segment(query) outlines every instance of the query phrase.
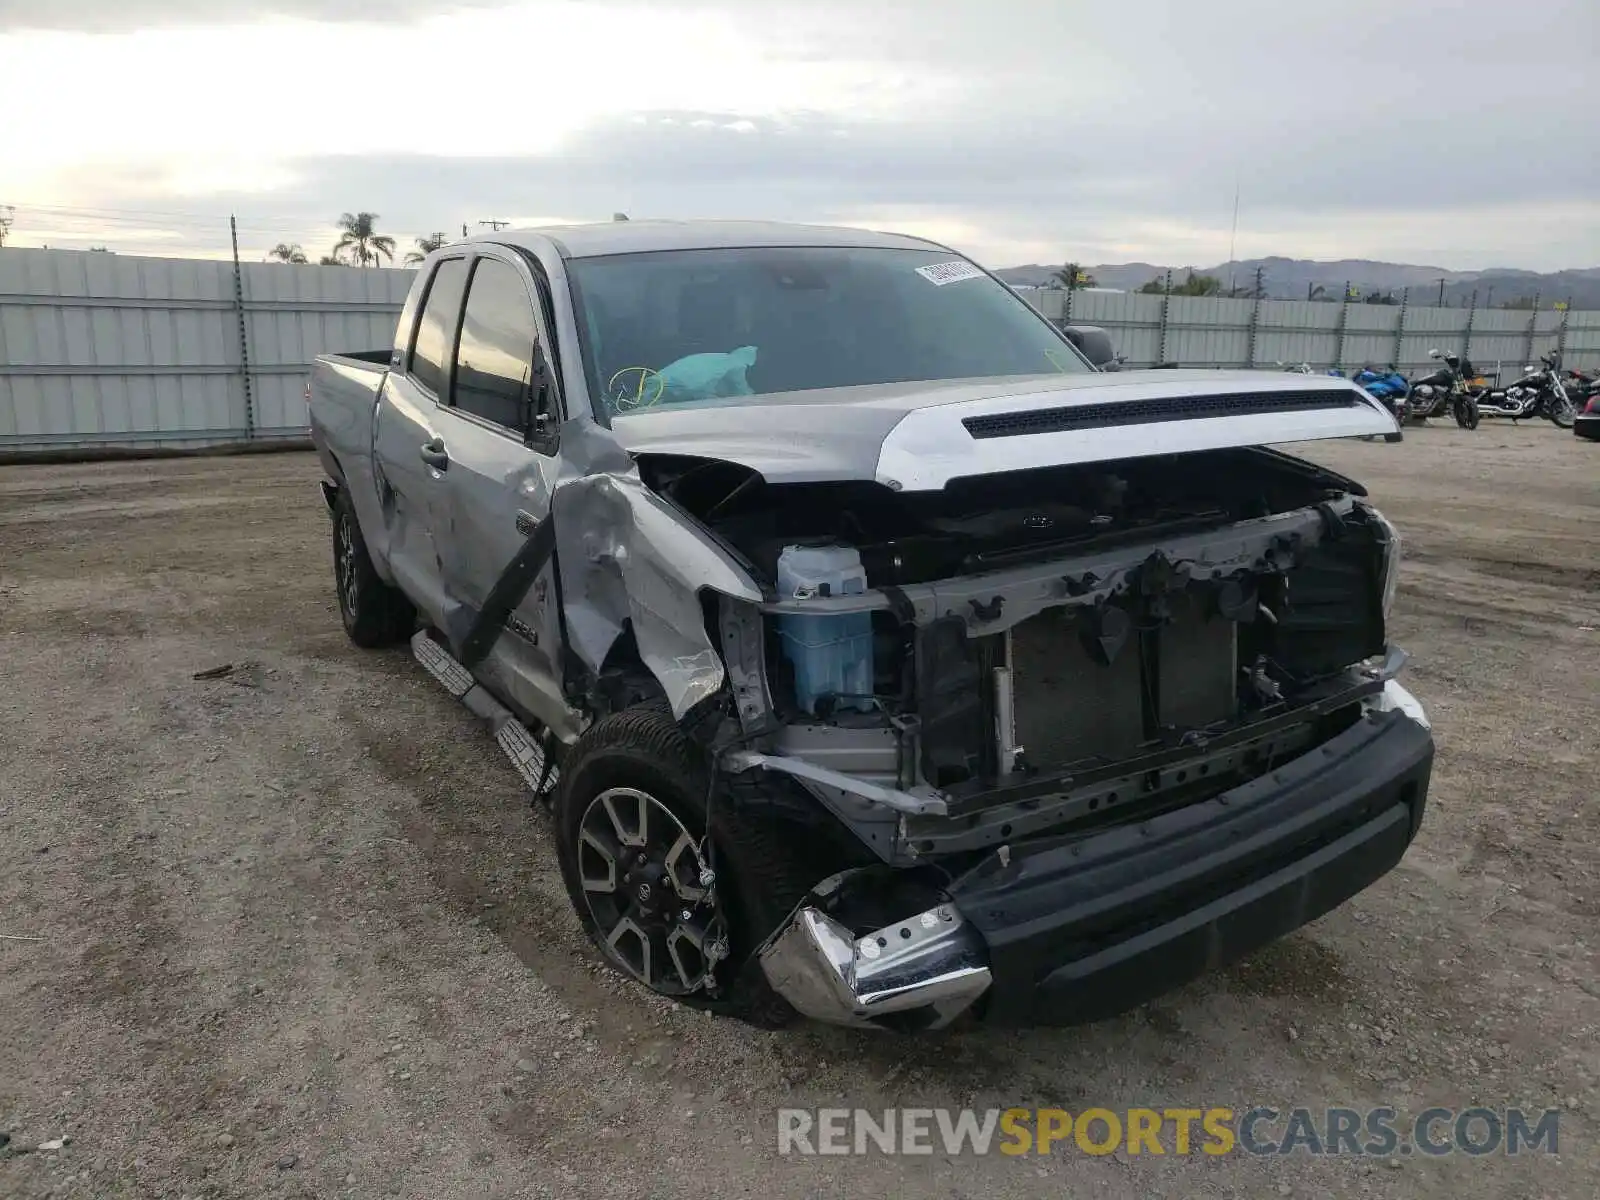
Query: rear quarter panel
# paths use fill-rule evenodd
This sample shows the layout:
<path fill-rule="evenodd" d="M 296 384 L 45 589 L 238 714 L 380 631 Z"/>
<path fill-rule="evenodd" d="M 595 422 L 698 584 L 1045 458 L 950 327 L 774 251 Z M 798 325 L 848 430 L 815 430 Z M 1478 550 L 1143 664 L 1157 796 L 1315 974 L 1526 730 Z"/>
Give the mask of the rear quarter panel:
<path fill-rule="evenodd" d="M 327 475 L 350 495 L 370 554 L 381 577 L 389 578 L 383 522 L 381 516 L 373 454 L 375 417 L 387 376 L 387 368 L 374 362 L 337 355 L 322 355 L 315 360 L 311 377 L 310 416 L 311 436 Z"/>

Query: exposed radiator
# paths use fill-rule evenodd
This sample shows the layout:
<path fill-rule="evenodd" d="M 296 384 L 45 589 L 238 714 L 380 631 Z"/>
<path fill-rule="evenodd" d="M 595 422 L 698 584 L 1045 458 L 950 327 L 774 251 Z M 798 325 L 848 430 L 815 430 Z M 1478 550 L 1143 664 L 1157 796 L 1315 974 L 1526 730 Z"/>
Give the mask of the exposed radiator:
<path fill-rule="evenodd" d="M 1083 620 L 1069 610 L 1052 610 L 1023 622 L 1012 630 L 1011 655 L 1016 739 L 1030 764 L 1046 769 L 1088 759 L 1113 760 L 1128 757 L 1165 730 L 1191 729 L 1234 717 L 1237 704 L 1237 625 L 1209 611 L 1205 593 L 1193 592 L 1169 597 L 1170 616 L 1165 622 L 1146 621 L 1149 633 L 1129 632 L 1107 666 L 1096 659 L 1085 643 Z"/>

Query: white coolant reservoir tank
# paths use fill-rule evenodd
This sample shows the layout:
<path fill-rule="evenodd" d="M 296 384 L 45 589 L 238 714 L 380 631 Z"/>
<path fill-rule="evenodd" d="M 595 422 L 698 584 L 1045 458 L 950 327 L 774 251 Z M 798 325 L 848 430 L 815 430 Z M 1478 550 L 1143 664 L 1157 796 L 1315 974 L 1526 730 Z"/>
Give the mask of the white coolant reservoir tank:
<path fill-rule="evenodd" d="M 782 614 L 777 624 L 784 655 L 794 668 L 796 699 L 801 709 L 816 715 L 820 701 L 829 697 L 833 708 L 869 709 L 873 707 L 873 645 L 871 613 L 818 615 Z M 868 584 L 858 550 L 845 546 L 790 546 L 783 548 L 777 563 L 778 592 L 782 599 L 802 601 L 821 597 L 864 593 Z"/>

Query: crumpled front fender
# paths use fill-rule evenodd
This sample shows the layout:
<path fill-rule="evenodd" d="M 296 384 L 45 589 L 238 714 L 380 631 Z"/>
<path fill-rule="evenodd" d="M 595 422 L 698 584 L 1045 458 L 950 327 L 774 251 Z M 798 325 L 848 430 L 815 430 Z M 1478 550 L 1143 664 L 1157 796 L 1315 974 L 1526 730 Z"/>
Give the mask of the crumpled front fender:
<path fill-rule="evenodd" d="M 663 688 L 677 719 L 722 688 L 726 671 L 707 630 L 699 596 L 703 588 L 752 603 L 763 600 L 761 589 L 735 560 L 632 475 L 602 473 L 564 480 L 556 487 L 551 505 L 568 642 L 580 661 L 597 674 L 622 630 L 630 621 L 641 658 Z"/>

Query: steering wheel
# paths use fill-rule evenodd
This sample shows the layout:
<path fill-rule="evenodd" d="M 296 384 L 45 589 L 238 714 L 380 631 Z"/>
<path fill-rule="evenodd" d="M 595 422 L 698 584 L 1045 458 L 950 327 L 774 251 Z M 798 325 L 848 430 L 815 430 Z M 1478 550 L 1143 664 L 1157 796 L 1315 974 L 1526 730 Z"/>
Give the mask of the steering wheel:
<path fill-rule="evenodd" d="M 659 402 L 665 390 L 665 379 L 658 371 L 645 367 L 625 367 L 614 373 L 607 383 L 607 395 L 614 411 L 624 412 L 653 407 Z"/>

